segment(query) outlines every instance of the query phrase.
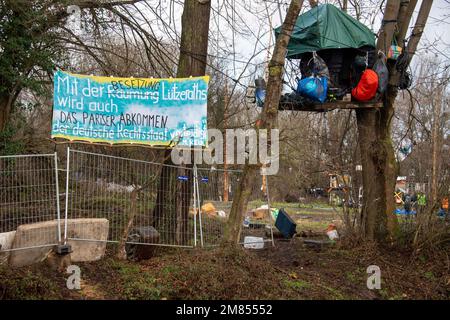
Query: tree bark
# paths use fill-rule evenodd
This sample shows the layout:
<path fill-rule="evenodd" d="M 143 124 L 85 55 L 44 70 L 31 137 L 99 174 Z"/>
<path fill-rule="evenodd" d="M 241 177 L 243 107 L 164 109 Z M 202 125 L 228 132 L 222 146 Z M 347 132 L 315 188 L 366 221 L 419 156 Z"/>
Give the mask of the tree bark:
<path fill-rule="evenodd" d="M 119 243 L 116 257 L 122 260 L 126 260 L 127 256 L 126 255 L 126 243 L 128 239 L 128 236 L 133 225 L 136 214 L 137 198 L 139 190 L 135 189 L 131 192 L 130 197 L 130 209 L 128 213 L 128 219 L 127 224 L 122 233 L 122 235 Z"/>
<path fill-rule="evenodd" d="M 389 85 L 383 101 L 383 106 L 380 110 L 370 109 L 360 109 L 356 110 L 361 158 L 363 169 L 363 181 L 364 195 L 361 222 L 361 230 L 364 237 L 369 240 L 384 241 L 388 239 L 392 240 L 397 236 L 398 228 L 396 217 L 394 213 L 395 205 L 393 196 L 395 189 L 397 166 L 391 138 L 391 123 L 394 112 L 394 104 L 398 91 L 397 87 L 398 79 L 394 64 L 389 63 Z M 401 22 L 399 37 L 403 38 L 404 24 L 409 24 L 414 7 L 417 1 L 409 1 L 408 6 L 400 5 L 400 0 L 389 0 L 386 5 L 384 17 L 377 44 L 377 49 L 387 52 L 392 40 L 397 22 Z M 414 30 L 407 47 L 410 58 L 414 54 L 433 1 L 423 1 Z"/>
<path fill-rule="evenodd" d="M 432 125 L 432 152 L 431 185 L 431 190 L 430 205 L 431 207 L 435 206 L 438 201 L 438 172 L 440 172 L 439 167 L 439 157 L 438 152 L 441 150 L 439 140 L 440 140 L 439 135 L 440 136 L 439 124 L 441 120 L 441 112 L 443 93 L 443 89 L 439 87 L 436 97 L 432 103 L 433 110 Z"/>
<path fill-rule="evenodd" d="M 177 77 L 201 76 L 205 75 L 207 63 L 209 23 L 210 19 L 211 4 L 211 0 L 186 0 L 184 3 L 184 7 L 182 17 L 182 28 L 180 48 L 180 54 L 177 72 Z"/>
<path fill-rule="evenodd" d="M 1 132 L 6 129 L 5 128 L 9 118 L 8 97 L 0 97 L 0 132 Z"/>
<path fill-rule="evenodd" d="M 318 0 L 309 0 L 310 7 L 313 8 L 317 6 L 318 6 Z"/>
<path fill-rule="evenodd" d="M 247 211 L 247 207 L 248 203 L 251 193 L 252 187 L 254 183 L 253 178 L 257 170 L 258 166 L 245 165 L 241 176 L 240 181 L 233 198 L 232 205 L 229 218 L 225 227 L 223 243 L 225 245 L 237 245 L 240 239 L 241 229 L 243 214 Z"/>
<path fill-rule="evenodd" d="M 417 4 L 417 0 L 412 0 L 408 1 L 402 1 L 400 7 L 398 18 L 398 24 L 400 27 L 397 37 L 397 41 L 401 44 L 404 40 L 406 36 L 410 22 L 411 21 L 414 10 Z"/>
<path fill-rule="evenodd" d="M 179 244 L 187 244 L 187 240 L 186 236 L 180 236 L 180 232 L 187 233 L 188 211 L 192 193 L 192 174 L 191 170 L 187 169 L 177 169 L 167 166 L 163 166 L 161 173 L 158 189 L 156 203 L 153 212 L 154 225 L 157 230 L 161 232 L 166 231 L 161 229 L 167 228 L 167 221 L 173 221 L 176 225 L 174 230 L 169 232 L 175 242 Z M 193 76 L 203 76 L 206 72 L 208 45 L 209 22 L 210 18 L 211 4 L 210 0 L 185 0 L 182 17 L 182 26 L 179 61 L 176 76 L 179 78 Z M 164 164 L 172 164 L 170 154 L 172 150 L 168 149 L 164 151 Z M 177 180 L 177 175 L 186 175 L 191 177 L 187 182 Z M 188 184 L 184 187 L 179 187 L 171 188 L 171 186 L 178 185 L 183 183 Z"/>
<path fill-rule="evenodd" d="M 283 23 L 281 32 L 276 41 L 273 55 L 268 67 L 269 72 L 265 102 L 261 117 L 261 121 L 257 121 L 256 129 L 269 129 L 276 128 L 277 124 L 278 107 L 282 86 L 285 58 L 288 44 L 304 0 L 292 0 Z M 255 182 L 254 177 L 261 165 L 252 165 L 246 164 L 241 177 L 240 182 L 235 194 L 228 222 L 225 228 L 223 243 L 225 245 L 234 245 L 238 244 L 240 237 L 240 232 L 243 219 L 243 215 L 247 210 L 248 201 L 252 187 Z M 270 138 L 270 131 L 268 135 Z"/>
<path fill-rule="evenodd" d="M 417 47 L 419 43 L 429 15 L 434 0 L 429 0 L 427 1 L 422 1 L 422 2 L 411 36 L 406 49 L 409 54 L 410 62 L 412 58 L 416 51 Z"/>
<path fill-rule="evenodd" d="M 369 240 L 385 240 L 389 233 L 392 237 L 396 232 L 396 218 L 394 214 L 394 201 L 392 196 L 395 188 L 396 170 L 395 156 L 390 135 L 390 125 L 393 112 L 393 106 L 397 93 L 396 87 L 390 85 L 387 90 L 382 110 L 370 109 L 360 109 L 356 110 L 361 158 L 363 169 L 363 183 L 364 195 L 361 222 L 361 230 L 364 237 Z M 387 53 L 392 40 L 400 7 L 400 0 L 387 1 L 377 44 L 377 49 Z"/>
<path fill-rule="evenodd" d="M 7 125 L 9 122 L 12 110 L 12 106 L 15 102 L 20 91 L 18 91 L 13 94 L 0 96 L 0 132 L 1 132 L 6 129 Z"/>

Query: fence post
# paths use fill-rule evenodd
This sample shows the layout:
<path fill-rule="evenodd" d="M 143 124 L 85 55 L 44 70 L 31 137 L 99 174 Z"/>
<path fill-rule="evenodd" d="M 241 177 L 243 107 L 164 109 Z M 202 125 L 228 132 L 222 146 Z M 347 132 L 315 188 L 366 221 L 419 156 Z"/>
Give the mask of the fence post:
<path fill-rule="evenodd" d="M 57 222 L 58 220 L 57 227 L 58 233 L 57 237 L 58 241 L 58 244 L 61 244 L 61 224 L 60 205 L 60 200 L 59 185 L 58 166 L 57 152 L 55 152 L 54 155 L 55 175 L 56 198 L 57 212 Z"/>
<path fill-rule="evenodd" d="M 197 219 L 197 199 L 196 195 L 197 195 L 196 189 L 195 174 L 195 168 L 193 171 L 193 193 L 194 199 L 193 197 L 194 203 L 193 202 L 194 216 L 194 247 L 198 246 L 197 245 L 197 223 L 196 225 Z"/>
<path fill-rule="evenodd" d="M 69 187 L 70 167 L 70 147 L 67 147 L 66 174 L 66 183 L 65 202 L 65 210 L 64 229 L 64 244 L 67 244 L 67 233 L 68 225 L 67 227 L 68 221 L 68 214 L 69 194 Z"/>
<path fill-rule="evenodd" d="M 272 223 L 271 205 L 270 199 L 269 188 L 269 181 L 268 176 L 264 176 L 266 177 L 266 189 L 268 208 L 268 212 L 271 225 L 270 227 L 271 239 L 272 246 L 275 246 L 273 235 L 273 224 L 275 223 Z"/>
<path fill-rule="evenodd" d="M 194 181 L 196 188 L 196 194 L 199 211 L 199 215 L 200 235 L 200 243 L 202 247 L 204 246 L 203 237 L 203 232 L 202 215 L 201 204 L 199 188 L 198 179 L 198 172 L 196 164 L 194 164 Z"/>

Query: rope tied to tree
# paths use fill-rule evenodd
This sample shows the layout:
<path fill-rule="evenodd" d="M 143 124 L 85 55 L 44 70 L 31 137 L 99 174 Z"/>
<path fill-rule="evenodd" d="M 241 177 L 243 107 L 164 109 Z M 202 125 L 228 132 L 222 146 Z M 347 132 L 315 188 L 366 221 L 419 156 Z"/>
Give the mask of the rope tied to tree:
<path fill-rule="evenodd" d="M 384 20 L 383 18 L 382 22 L 382 26 L 383 26 L 390 23 L 397 23 L 397 19 L 388 20 Z"/>

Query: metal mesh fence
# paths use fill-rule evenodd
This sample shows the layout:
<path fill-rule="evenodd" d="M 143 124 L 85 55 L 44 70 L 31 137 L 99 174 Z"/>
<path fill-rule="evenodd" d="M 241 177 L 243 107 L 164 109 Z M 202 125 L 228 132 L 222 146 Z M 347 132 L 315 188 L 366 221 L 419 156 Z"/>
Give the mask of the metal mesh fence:
<path fill-rule="evenodd" d="M 205 246 L 214 246 L 219 244 L 224 233 L 224 229 L 231 210 L 232 201 L 241 177 L 241 170 L 231 170 L 198 168 L 197 171 L 199 190 L 199 199 L 201 210 L 201 225 L 202 244 Z M 261 176 L 258 176 L 257 182 L 253 187 L 255 188 L 251 192 L 253 198 L 259 195 L 259 201 L 249 204 L 249 211 L 243 213 L 245 221 L 241 229 L 241 237 L 240 242 L 243 243 L 246 237 L 255 237 L 262 238 L 266 242 L 272 242 L 273 238 L 272 228 L 273 222 L 269 213 L 268 204 L 266 199 L 261 200 L 261 192 L 259 192 Z M 260 209 L 255 215 L 256 204 L 264 204 L 268 209 Z"/>
<path fill-rule="evenodd" d="M 0 156 L 0 232 L 1 250 L 6 251 L 34 247 L 56 245 L 61 239 L 61 228 L 59 216 L 59 194 L 57 158 L 56 154 Z M 40 223 L 40 228 L 33 229 L 30 225 Z"/>
<path fill-rule="evenodd" d="M 253 186 L 250 198 L 251 200 L 248 206 L 248 211 L 244 215 L 244 222 L 241 231 L 241 235 L 240 242 L 244 244 L 247 243 L 252 244 L 254 240 L 246 240 L 246 237 L 253 238 L 262 238 L 264 242 L 271 243 L 273 246 L 273 231 L 275 220 L 273 219 L 272 210 L 270 202 L 269 188 L 270 182 L 269 183 L 270 176 L 263 176 L 259 174 L 254 178 L 256 182 Z"/>
<path fill-rule="evenodd" d="M 66 174 L 61 177 L 66 183 L 64 192 L 59 193 L 57 154 L 18 156 L 0 156 L 0 243 L 22 225 L 34 226 L 35 230 L 14 239 L 14 247 L 32 247 L 59 244 L 61 240 L 96 241 L 138 243 L 152 245 L 185 247 L 218 245 L 221 241 L 241 174 L 240 170 L 229 170 L 165 165 L 158 163 L 76 150 L 67 149 Z M 268 242 L 267 226 L 271 226 L 270 220 L 250 217 L 248 213 L 242 213 L 252 219 L 242 227 L 242 243 L 246 236 L 261 236 Z M 81 223 L 71 223 L 72 219 L 84 219 L 106 218 L 108 232 L 76 229 L 77 228 L 93 228 Z M 63 197 L 64 223 L 60 218 L 59 195 Z M 8 247 L 3 244 L 2 250 L 13 250 L 11 242 Z M 152 230 L 151 236 L 146 237 L 142 230 Z"/>
<path fill-rule="evenodd" d="M 156 163 L 73 150 L 69 150 L 68 154 L 67 219 L 92 218 L 106 218 L 109 222 L 108 242 L 119 242 L 128 234 L 134 230 L 151 227 L 157 231 L 158 237 L 146 238 L 139 239 L 138 243 L 172 246 L 194 246 L 194 225 L 197 219 L 193 209 L 192 184 L 192 169 L 188 168 L 164 165 Z M 137 239 L 127 239 L 127 242 L 133 242 Z M 87 240 L 100 240 L 98 239 L 83 239 Z M 72 239 L 69 233 L 68 239 Z"/>
<path fill-rule="evenodd" d="M 197 233 L 202 235 L 201 243 L 205 246 L 210 246 L 219 244 L 222 238 L 224 232 L 224 228 L 231 210 L 231 204 L 239 181 L 240 171 L 236 170 L 228 170 L 199 168 L 197 170 L 199 197 L 199 206 L 201 209 L 201 226 L 202 230 Z M 228 183 L 223 183 L 225 179 Z"/>

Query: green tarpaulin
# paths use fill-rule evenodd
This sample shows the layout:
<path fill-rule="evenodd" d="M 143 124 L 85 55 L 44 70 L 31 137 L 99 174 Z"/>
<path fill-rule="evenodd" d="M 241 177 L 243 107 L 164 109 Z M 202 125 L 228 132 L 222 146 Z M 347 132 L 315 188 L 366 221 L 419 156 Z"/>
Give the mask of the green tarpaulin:
<path fill-rule="evenodd" d="M 317 51 L 325 49 L 358 48 L 365 46 L 370 46 L 375 47 L 375 35 L 370 29 L 343 11 L 330 4 L 322 4 L 300 15 L 297 19 L 295 27 L 288 46 L 287 58 L 296 58 L 300 54 L 307 52 Z M 282 27 L 279 27 L 274 30 L 277 37 L 280 32 Z"/>

